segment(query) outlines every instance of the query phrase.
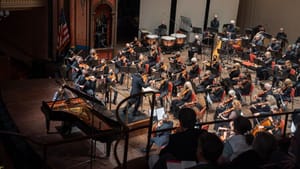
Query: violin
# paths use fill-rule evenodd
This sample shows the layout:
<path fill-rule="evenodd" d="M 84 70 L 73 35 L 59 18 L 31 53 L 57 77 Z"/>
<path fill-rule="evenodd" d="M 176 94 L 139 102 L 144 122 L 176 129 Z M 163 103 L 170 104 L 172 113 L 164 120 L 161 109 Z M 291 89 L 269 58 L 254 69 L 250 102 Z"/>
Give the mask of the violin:
<path fill-rule="evenodd" d="M 224 111 L 218 115 L 218 118 L 222 118 L 222 119 L 226 120 L 228 119 L 224 117 L 228 116 L 232 111 L 234 111 L 235 108 L 233 107 Z"/>
<path fill-rule="evenodd" d="M 226 105 L 232 101 L 234 101 L 232 100 L 236 97 L 231 97 L 229 98 L 223 102 L 218 106 L 221 106 L 222 107 Z"/>
<path fill-rule="evenodd" d="M 82 63 L 80 63 L 79 66 L 80 68 L 88 70 L 89 69 L 89 65 Z"/>

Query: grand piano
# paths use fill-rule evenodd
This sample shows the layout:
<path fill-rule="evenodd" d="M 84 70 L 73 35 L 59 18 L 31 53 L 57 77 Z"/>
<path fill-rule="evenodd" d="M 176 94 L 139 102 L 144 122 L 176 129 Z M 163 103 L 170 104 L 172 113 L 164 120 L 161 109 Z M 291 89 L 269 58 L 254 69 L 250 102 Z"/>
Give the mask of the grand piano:
<path fill-rule="evenodd" d="M 64 88 L 68 90 L 77 96 L 66 100 L 44 101 L 43 100 L 41 109 L 45 116 L 47 133 L 49 133 L 51 121 L 62 121 L 62 128 L 67 128 L 71 129 L 72 126 L 77 126 L 80 130 L 93 139 L 101 142 L 106 143 L 106 156 L 109 156 L 110 154 L 111 143 L 120 137 L 121 128 L 121 124 L 117 121 L 114 114 L 110 111 L 106 109 L 100 101 L 77 90 L 66 85 Z"/>

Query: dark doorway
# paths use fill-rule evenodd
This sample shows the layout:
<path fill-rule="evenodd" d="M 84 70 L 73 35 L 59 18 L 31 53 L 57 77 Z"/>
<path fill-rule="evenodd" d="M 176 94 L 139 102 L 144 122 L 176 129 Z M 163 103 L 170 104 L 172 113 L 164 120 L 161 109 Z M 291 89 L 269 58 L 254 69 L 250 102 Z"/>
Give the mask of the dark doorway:
<path fill-rule="evenodd" d="M 139 26 L 140 0 L 118 0 L 118 22 L 117 35 L 117 39 L 118 43 L 127 42 L 132 41 L 134 37 L 138 35 Z"/>

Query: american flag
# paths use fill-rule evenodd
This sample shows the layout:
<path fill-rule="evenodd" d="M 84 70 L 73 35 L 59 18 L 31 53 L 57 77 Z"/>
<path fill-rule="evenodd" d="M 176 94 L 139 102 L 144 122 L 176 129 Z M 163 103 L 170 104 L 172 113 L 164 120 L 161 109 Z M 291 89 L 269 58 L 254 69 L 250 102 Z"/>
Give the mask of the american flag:
<path fill-rule="evenodd" d="M 68 44 L 70 40 L 70 36 L 68 27 L 65 16 L 64 11 L 62 8 L 59 20 L 58 31 L 58 37 L 57 50 L 60 51 Z"/>

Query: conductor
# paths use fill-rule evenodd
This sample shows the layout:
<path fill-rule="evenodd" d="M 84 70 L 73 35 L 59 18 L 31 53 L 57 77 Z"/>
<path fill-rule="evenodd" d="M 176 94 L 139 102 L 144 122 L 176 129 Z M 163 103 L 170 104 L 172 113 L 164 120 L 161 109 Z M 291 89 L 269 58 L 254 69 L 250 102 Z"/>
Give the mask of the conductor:
<path fill-rule="evenodd" d="M 140 70 L 139 72 L 132 75 L 132 85 L 131 89 L 130 96 L 141 93 L 143 87 L 145 88 L 149 86 L 149 84 L 145 82 L 147 81 L 146 78 L 148 76 L 143 75 L 142 77 L 143 71 L 144 70 Z M 124 110 L 123 113 L 126 114 L 130 108 L 134 105 L 134 110 L 133 108 L 132 115 L 134 116 L 138 116 L 138 108 L 140 107 L 141 103 L 142 96 L 137 96 L 129 99 L 127 105 Z"/>

